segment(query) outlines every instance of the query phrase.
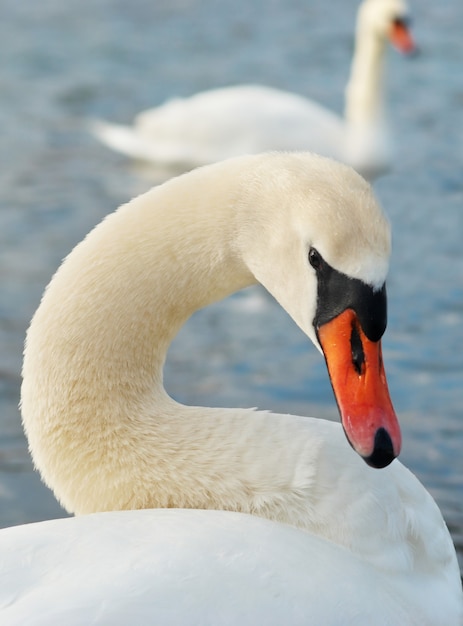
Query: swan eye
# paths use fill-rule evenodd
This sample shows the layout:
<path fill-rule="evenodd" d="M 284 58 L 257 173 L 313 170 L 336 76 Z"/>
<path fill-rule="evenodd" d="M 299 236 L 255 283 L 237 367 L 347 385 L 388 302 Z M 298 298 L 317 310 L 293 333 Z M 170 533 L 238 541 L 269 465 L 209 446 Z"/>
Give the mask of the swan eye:
<path fill-rule="evenodd" d="M 318 270 L 321 266 L 322 260 L 321 256 L 316 249 L 312 247 L 309 251 L 308 256 L 309 262 L 312 267 L 316 270 Z"/>

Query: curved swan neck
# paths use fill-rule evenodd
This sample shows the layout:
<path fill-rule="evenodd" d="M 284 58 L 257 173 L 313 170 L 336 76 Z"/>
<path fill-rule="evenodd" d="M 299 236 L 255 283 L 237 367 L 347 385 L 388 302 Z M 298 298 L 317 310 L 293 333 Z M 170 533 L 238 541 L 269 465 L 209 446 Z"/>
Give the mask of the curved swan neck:
<path fill-rule="evenodd" d="M 255 480 L 279 484 L 279 466 L 270 471 L 263 459 L 275 457 L 276 450 L 272 432 L 267 436 L 267 416 L 251 420 L 248 411 L 184 407 L 170 399 L 163 388 L 163 367 L 168 347 L 178 330 L 194 311 L 257 281 L 244 261 L 240 239 L 251 240 L 255 221 L 246 216 L 254 210 L 239 183 L 250 185 L 246 159 L 236 159 L 179 177 L 139 197 L 106 218 L 70 254 L 52 280 L 28 332 L 23 370 L 22 414 L 33 457 L 44 478 L 67 509 L 79 513 L 111 509 L 156 506 L 182 506 L 250 510 L 246 494 L 252 491 L 252 473 L 238 460 L 247 454 L 246 440 L 255 438 L 253 446 L 261 462 Z M 235 463 L 239 463 L 235 476 L 227 476 Z M 281 463 L 283 473 L 292 472 L 287 463 Z M 284 422 L 280 425 L 281 438 L 286 439 Z M 249 156 L 249 164 L 259 158 Z"/>
<path fill-rule="evenodd" d="M 160 391 L 162 384 L 162 370 L 167 350 L 174 336 L 193 312 L 256 281 L 233 249 L 235 222 L 233 209 L 234 201 L 228 179 L 218 168 L 215 184 L 191 186 L 191 177 L 201 178 L 202 170 L 190 174 L 190 184 L 180 177 L 137 198 L 106 218 L 73 252 L 58 272 L 49 290 L 59 291 L 60 310 L 52 312 L 43 307 L 40 315 L 61 316 L 60 332 L 64 337 L 67 331 L 80 339 L 75 353 L 84 359 L 85 371 L 94 371 L 98 395 L 108 391 L 107 403 L 115 399 L 112 391 L 125 377 L 131 381 L 135 398 L 141 393 L 152 393 L 153 383 Z M 78 298 L 80 316 L 73 315 Z M 89 382 L 82 379 L 83 387 Z M 70 329 L 65 328 L 69 319 Z"/>
<path fill-rule="evenodd" d="M 294 504 L 284 503 L 289 519 L 304 519 L 292 479 L 302 471 L 313 472 L 313 465 L 304 460 L 311 438 L 297 419 L 293 437 L 286 417 L 261 415 L 251 411 L 185 407 L 174 402 L 163 389 L 163 367 L 167 349 L 178 329 L 194 311 L 258 280 L 282 301 L 289 314 L 309 334 L 316 304 L 316 284 L 307 267 L 307 236 L 318 213 L 319 232 L 329 207 L 333 213 L 330 225 L 338 219 L 337 203 L 331 201 L 332 161 L 313 156 L 267 154 L 239 158 L 196 170 L 151 190 L 107 217 L 67 257 L 48 287 L 27 334 L 21 395 L 23 421 L 33 457 L 45 480 L 68 510 L 79 513 L 110 509 L 156 506 L 182 506 L 249 510 L 269 507 L 268 500 L 256 505 L 261 489 L 269 492 L 269 498 L 284 502 L 281 489 Z M 384 220 L 364 181 L 345 166 L 337 165 L 337 172 L 347 175 L 348 183 L 342 185 L 344 203 L 352 204 L 351 220 L 338 231 L 354 257 L 362 236 L 357 226 L 352 240 L 350 225 L 371 210 L 368 232 L 378 230 L 367 246 L 387 258 L 389 239 Z M 252 463 L 245 462 L 250 449 L 255 456 Z M 331 235 L 333 249 L 337 251 L 336 236 Z"/>

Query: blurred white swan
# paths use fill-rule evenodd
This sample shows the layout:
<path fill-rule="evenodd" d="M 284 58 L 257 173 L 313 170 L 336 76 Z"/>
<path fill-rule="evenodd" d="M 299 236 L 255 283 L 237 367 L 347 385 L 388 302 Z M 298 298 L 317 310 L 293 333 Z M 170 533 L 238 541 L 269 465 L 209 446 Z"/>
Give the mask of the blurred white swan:
<path fill-rule="evenodd" d="M 186 169 L 237 155 L 268 150 L 310 150 L 348 163 L 368 179 L 372 179 L 388 170 L 392 164 L 393 154 L 383 95 L 383 68 L 387 39 L 400 51 L 407 53 L 414 49 L 414 44 L 407 26 L 408 10 L 403 0 L 363 0 L 358 11 L 355 46 L 350 78 L 346 88 L 345 114 L 343 118 L 319 104 L 300 95 L 260 85 L 239 85 L 205 91 L 187 98 L 176 98 L 138 115 L 132 127 L 97 121 L 91 126 L 93 131 L 106 145 L 131 157 L 169 166 Z"/>
<path fill-rule="evenodd" d="M 368 185 L 350 168 L 311 154 L 270 154 L 244 157 L 202 168 L 153 188 L 106 218 L 70 253 L 50 283 L 28 330 L 24 358 L 21 410 L 32 456 L 43 478 L 69 512 L 93 514 L 0 531 L 0 622 L 2 626 L 47 624 L 181 624 L 185 626 L 347 624 L 458 626 L 462 608 L 461 586 L 454 547 L 437 505 L 415 477 L 394 458 L 400 450 L 400 431 L 388 392 L 381 354 L 381 338 L 387 321 L 385 284 L 390 248 L 389 226 Z M 325 356 L 345 432 L 356 453 L 348 446 L 339 424 L 317 419 L 243 409 L 182 406 L 167 395 L 162 384 L 163 363 L 173 335 L 195 310 L 257 281 L 264 285 Z"/>

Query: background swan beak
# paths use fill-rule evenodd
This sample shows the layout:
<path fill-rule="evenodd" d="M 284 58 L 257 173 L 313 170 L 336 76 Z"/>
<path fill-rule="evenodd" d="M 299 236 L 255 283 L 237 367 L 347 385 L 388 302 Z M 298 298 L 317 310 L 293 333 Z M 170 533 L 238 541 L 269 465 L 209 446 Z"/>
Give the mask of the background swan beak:
<path fill-rule="evenodd" d="M 406 20 L 398 18 L 394 20 L 389 33 L 389 38 L 392 45 L 400 52 L 404 54 L 413 54 L 416 50 L 416 45 Z"/>
<path fill-rule="evenodd" d="M 382 358 L 381 341 L 372 341 L 366 337 L 355 313 L 352 309 L 348 309 L 318 328 L 318 338 L 324 354 L 330 378 L 340 413 L 342 424 L 348 440 L 354 449 L 369 465 L 379 468 L 387 466 L 399 454 L 401 446 L 401 436 L 400 427 L 389 394 Z"/>

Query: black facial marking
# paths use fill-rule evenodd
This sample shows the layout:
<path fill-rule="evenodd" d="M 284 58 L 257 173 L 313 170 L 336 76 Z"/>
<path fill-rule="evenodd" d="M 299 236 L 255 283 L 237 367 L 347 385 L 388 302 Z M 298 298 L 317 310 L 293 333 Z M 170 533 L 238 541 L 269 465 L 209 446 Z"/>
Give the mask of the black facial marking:
<path fill-rule="evenodd" d="M 400 26 L 405 28 L 408 29 L 411 25 L 412 19 L 408 16 L 402 16 L 400 17 L 398 16 L 393 19 L 393 24 L 396 26 Z"/>
<path fill-rule="evenodd" d="M 330 321 L 346 310 L 351 309 L 355 312 L 364 333 L 371 341 L 378 341 L 382 336 L 387 326 L 387 300 L 385 284 L 378 290 L 358 279 L 352 278 L 334 269 L 315 251 L 318 256 L 315 270 L 317 274 L 318 288 L 317 309 L 313 322 L 315 329 Z M 312 266 L 311 257 L 315 249 L 311 248 L 309 252 L 309 261 Z"/>
<path fill-rule="evenodd" d="M 322 258 L 321 256 L 315 248 L 310 248 L 308 258 L 311 265 L 315 270 L 319 269 L 322 263 Z"/>

